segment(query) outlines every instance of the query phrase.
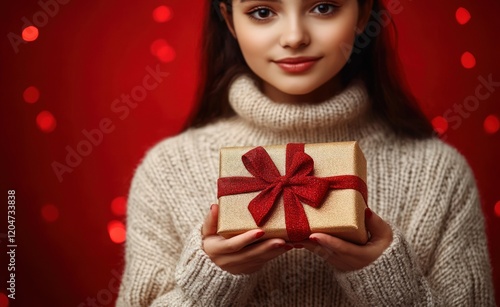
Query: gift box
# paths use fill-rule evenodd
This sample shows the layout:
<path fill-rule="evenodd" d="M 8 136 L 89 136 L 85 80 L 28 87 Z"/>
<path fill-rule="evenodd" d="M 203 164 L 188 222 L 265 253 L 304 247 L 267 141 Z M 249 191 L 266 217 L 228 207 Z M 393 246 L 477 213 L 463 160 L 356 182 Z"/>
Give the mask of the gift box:
<path fill-rule="evenodd" d="M 306 240 L 311 233 L 319 232 L 326 233 L 359 244 L 365 244 L 368 238 L 364 220 L 364 212 L 367 205 L 366 160 L 356 141 L 313 144 L 294 144 L 252 147 L 228 147 L 220 149 L 220 170 L 218 182 L 218 201 L 219 205 L 218 234 L 226 238 L 234 236 L 255 228 L 261 228 L 266 232 L 262 239 L 279 237 L 291 242 Z"/>

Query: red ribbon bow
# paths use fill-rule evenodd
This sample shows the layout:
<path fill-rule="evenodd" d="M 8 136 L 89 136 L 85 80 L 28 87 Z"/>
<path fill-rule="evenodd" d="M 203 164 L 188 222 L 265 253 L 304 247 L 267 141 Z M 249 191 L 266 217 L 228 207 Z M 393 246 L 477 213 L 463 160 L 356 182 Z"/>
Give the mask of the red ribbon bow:
<path fill-rule="evenodd" d="M 218 178 L 218 197 L 251 192 L 262 191 L 249 203 L 248 208 L 258 226 L 262 226 L 270 215 L 271 210 L 282 193 L 284 202 L 286 230 L 290 241 L 299 241 L 307 239 L 311 232 L 309 224 L 302 203 L 309 205 L 316 208 L 321 205 L 330 189 L 355 189 L 361 193 L 366 203 L 367 197 L 367 188 L 365 182 L 359 177 L 350 175 L 327 177 L 314 177 L 314 160 L 304 152 L 304 144 L 288 144 L 286 150 L 286 173 L 282 177 L 273 161 L 263 147 L 256 147 L 242 156 L 242 160 L 245 167 L 254 177 L 243 177 L 239 176 Z"/>

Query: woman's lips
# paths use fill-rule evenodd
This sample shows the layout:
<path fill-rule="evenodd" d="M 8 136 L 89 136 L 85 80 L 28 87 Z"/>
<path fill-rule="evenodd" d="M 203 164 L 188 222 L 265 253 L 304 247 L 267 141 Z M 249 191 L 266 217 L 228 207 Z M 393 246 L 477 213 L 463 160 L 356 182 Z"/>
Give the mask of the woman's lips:
<path fill-rule="evenodd" d="M 317 63 L 320 58 L 316 57 L 299 57 L 297 58 L 287 58 L 275 61 L 273 62 L 275 63 L 282 69 L 286 72 L 289 73 L 301 73 L 306 71 L 310 69 L 313 65 Z"/>

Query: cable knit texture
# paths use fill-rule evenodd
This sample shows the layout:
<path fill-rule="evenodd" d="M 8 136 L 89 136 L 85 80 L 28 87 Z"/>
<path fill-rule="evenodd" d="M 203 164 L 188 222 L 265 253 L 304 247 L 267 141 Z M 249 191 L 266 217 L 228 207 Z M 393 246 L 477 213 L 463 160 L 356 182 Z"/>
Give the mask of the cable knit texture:
<path fill-rule="evenodd" d="M 372 113 L 366 89 L 361 82 L 353 82 L 343 92 L 320 104 L 289 104 L 272 102 L 261 93 L 252 79 L 242 75 L 230 87 L 230 102 L 237 115 L 204 127 L 190 130 L 161 142 L 149 150 L 136 171 L 129 194 L 127 220 L 126 266 L 116 306 L 495 306 L 483 217 L 473 176 L 464 158 L 455 150 L 437 139 L 415 140 L 398 137 Z M 208 257 L 201 248 L 201 226 L 211 204 L 216 202 L 216 181 L 218 176 L 219 148 L 226 146 L 255 146 L 296 142 L 313 143 L 358 140 L 367 159 L 369 198 L 370 207 L 392 226 L 394 233 L 393 242 L 377 260 L 363 269 L 345 273 L 337 272 L 320 258 L 306 250 L 292 250 L 268 263 L 261 271 L 250 275 L 233 275 L 220 269 Z"/>

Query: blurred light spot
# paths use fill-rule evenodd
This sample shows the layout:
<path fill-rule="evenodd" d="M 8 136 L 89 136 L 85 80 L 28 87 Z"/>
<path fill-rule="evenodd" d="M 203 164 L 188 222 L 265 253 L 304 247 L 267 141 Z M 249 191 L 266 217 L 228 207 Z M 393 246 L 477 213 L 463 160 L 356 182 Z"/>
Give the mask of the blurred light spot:
<path fill-rule="evenodd" d="M 33 86 L 29 86 L 31 87 L 26 88 L 24 92 L 23 93 L 23 98 L 25 102 L 30 103 L 34 103 L 38 101 L 40 96 L 40 93 L 37 87 Z"/>
<path fill-rule="evenodd" d="M 29 42 L 34 41 L 38 38 L 39 33 L 38 29 L 34 26 L 29 26 L 22 30 L 22 37 L 25 41 Z"/>
<path fill-rule="evenodd" d="M 112 221 L 108 223 L 108 231 L 111 241 L 115 243 L 120 244 L 124 242 L 126 238 L 126 231 L 125 226 L 122 222 L 118 221 Z"/>
<path fill-rule="evenodd" d="M 156 22 L 161 23 L 168 21 L 172 18 L 172 11 L 169 7 L 165 6 L 160 6 L 153 10 L 153 18 Z"/>
<path fill-rule="evenodd" d="M 490 116 L 487 116 L 483 123 L 484 129 L 487 133 L 492 134 L 493 134 L 499 131 L 500 127 L 500 122 L 497 116 L 493 115 L 488 115 Z"/>
<path fill-rule="evenodd" d="M 161 47 L 160 48 L 157 53 L 157 56 L 159 60 L 165 63 L 166 63 L 170 62 L 174 60 L 176 56 L 176 54 L 173 48 L 168 45 Z"/>
<path fill-rule="evenodd" d="M 462 56 L 461 58 L 461 62 L 464 67 L 469 69 L 474 67 L 476 64 L 476 60 L 473 54 L 469 52 L 465 52 Z"/>
<path fill-rule="evenodd" d="M 55 222 L 59 217 L 59 211 L 55 205 L 51 204 L 47 204 L 42 207 L 41 212 L 43 219 L 48 222 Z"/>
<path fill-rule="evenodd" d="M 456 12 L 456 19 L 459 24 L 463 25 L 467 23 L 471 18 L 471 16 L 470 12 L 466 9 L 462 7 L 459 7 Z"/>
<path fill-rule="evenodd" d="M 494 211 L 496 216 L 499 217 L 500 217 L 500 201 L 497 201 L 496 205 L 495 203 Z"/>
<path fill-rule="evenodd" d="M 55 129 L 56 125 L 56 121 L 53 115 L 48 111 L 43 111 L 38 114 L 38 115 L 36 119 L 36 122 L 40 130 L 46 133 L 50 133 L 51 132 Z"/>
<path fill-rule="evenodd" d="M 434 128 L 434 130 L 440 134 L 441 134 L 445 133 L 448 129 L 448 123 L 446 119 L 444 117 L 440 116 L 437 116 L 432 119 L 432 124 Z"/>
<path fill-rule="evenodd" d="M 9 305 L 9 300 L 6 294 L 2 292 L 0 292 L 0 307 L 8 307 Z"/>
<path fill-rule="evenodd" d="M 154 41 L 153 42 L 150 47 L 150 49 L 151 53 L 155 56 L 159 55 L 158 54 L 159 49 L 168 45 L 166 41 L 163 39 L 158 39 Z"/>
<path fill-rule="evenodd" d="M 119 216 L 127 214 L 126 213 L 126 207 L 127 199 L 124 197 L 118 197 L 114 199 L 111 204 L 111 209 L 113 213 L 114 214 Z"/>

